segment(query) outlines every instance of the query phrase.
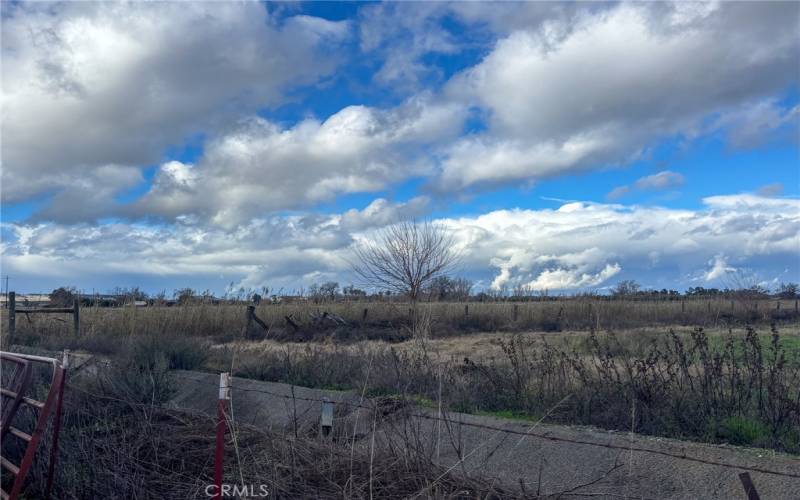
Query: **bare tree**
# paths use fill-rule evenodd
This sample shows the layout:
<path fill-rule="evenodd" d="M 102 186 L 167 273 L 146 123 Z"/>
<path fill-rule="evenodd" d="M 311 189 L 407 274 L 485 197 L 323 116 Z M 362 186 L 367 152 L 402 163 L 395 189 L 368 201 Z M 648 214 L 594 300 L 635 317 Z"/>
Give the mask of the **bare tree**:
<path fill-rule="evenodd" d="M 452 278 L 448 276 L 442 275 L 432 279 L 426 289 L 426 294 L 430 299 L 439 301 L 452 300 L 467 300 L 473 287 L 473 282 L 467 279 L 461 278 Z"/>
<path fill-rule="evenodd" d="M 372 242 L 356 247 L 355 251 L 356 261 L 352 266 L 354 272 L 367 285 L 380 289 L 387 289 L 397 293 L 407 294 L 413 303 L 417 301 L 427 284 L 436 278 L 444 275 L 453 268 L 459 256 L 455 250 L 453 237 L 443 226 L 427 222 L 419 222 L 411 220 L 398 223 L 383 229 Z"/>
<path fill-rule="evenodd" d="M 641 289 L 641 285 L 640 285 L 634 280 L 623 280 L 614 287 L 612 291 L 612 295 L 619 297 L 629 297 L 637 295 Z"/>

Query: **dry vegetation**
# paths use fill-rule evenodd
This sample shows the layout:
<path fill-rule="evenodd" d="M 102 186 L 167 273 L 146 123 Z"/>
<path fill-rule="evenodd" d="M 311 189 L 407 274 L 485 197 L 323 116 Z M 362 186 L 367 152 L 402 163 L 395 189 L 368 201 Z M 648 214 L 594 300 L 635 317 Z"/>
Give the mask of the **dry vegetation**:
<path fill-rule="evenodd" d="M 485 412 L 516 418 L 536 419 L 569 394 L 569 400 L 549 417 L 554 421 L 622 430 L 633 428 L 642 433 L 707 441 L 752 445 L 800 454 L 800 338 L 795 334 L 782 337 L 776 327 L 759 334 L 751 327 L 710 335 L 701 329 L 644 334 L 588 334 L 563 338 L 515 334 L 483 338 L 475 355 L 463 355 L 468 350 L 452 341 L 410 342 L 394 346 L 367 342 L 349 346 L 311 344 L 282 346 L 273 343 L 245 349 L 240 346 L 217 346 L 206 365 L 219 368 L 228 366 L 236 355 L 236 376 L 315 387 L 342 389 L 360 387 L 368 378 L 367 390 L 374 395 L 396 395 L 429 404 L 438 401 L 441 386 L 448 388 L 441 395 L 443 406 L 451 410 L 478 413 Z"/>
<path fill-rule="evenodd" d="M 54 497 L 68 499 L 120 498 L 167 499 L 208 498 L 206 487 L 214 482 L 212 478 L 216 420 L 212 418 L 169 410 L 162 406 L 174 391 L 168 360 L 151 342 L 134 345 L 133 351 L 122 364 L 110 370 L 72 382 L 67 392 Z M 229 432 L 226 447 L 225 477 L 238 484 L 264 486 L 272 498 L 404 498 L 417 493 L 423 498 L 520 498 L 518 494 L 491 483 L 445 470 L 432 462 L 431 458 L 413 447 L 370 447 L 363 437 L 356 438 L 346 427 L 330 440 L 319 440 L 312 428 L 299 435 L 263 431 L 228 419 Z M 46 480 L 46 460 L 39 460 L 32 471 L 26 498 L 41 498 Z M 25 415 L 19 425 L 26 429 L 33 426 L 31 415 Z M 12 456 L 22 451 L 13 449 L 6 443 L 3 451 Z M 46 442 L 39 456 L 49 456 Z"/>
<path fill-rule="evenodd" d="M 631 407 L 638 406 L 636 428 L 641 432 L 706 440 L 741 442 L 796 452 L 800 451 L 800 438 L 790 427 L 800 425 L 797 320 L 793 302 L 712 300 L 652 301 L 561 300 L 517 303 L 421 303 L 427 341 L 413 340 L 407 304 L 354 302 L 318 304 L 262 305 L 255 310 L 270 328 L 267 342 L 244 338 L 245 307 L 233 305 L 195 305 L 141 308 L 87 308 L 82 311 L 83 333 L 78 339 L 53 315 L 17 319 L 17 338 L 2 341 L 54 350 L 69 348 L 111 355 L 130 352 L 132 343 L 163 352 L 170 368 L 223 370 L 236 352 L 239 357 L 235 375 L 314 387 L 343 388 L 362 387 L 367 363 L 376 363 L 386 380 L 371 379 L 371 392 L 433 397 L 443 376 L 446 382 L 449 409 L 535 416 L 569 393 L 573 400 L 555 417 L 562 422 L 589 424 L 610 428 L 629 428 Z M 325 310 L 345 319 L 346 325 L 317 321 Z M 459 334 L 471 331 L 533 332 L 524 334 Z M 286 316 L 300 326 L 297 331 L 287 326 Z M 254 336 L 265 337 L 263 329 Z"/>
<path fill-rule="evenodd" d="M 541 332 L 622 330 L 658 326 L 699 326 L 704 328 L 795 322 L 800 318 L 796 300 L 687 299 L 683 300 L 614 300 L 570 298 L 571 299 L 516 302 L 431 302 L 418 304 L 420 315 L 428 324 L 430 337 L 458 336 L 465 333 L 534 331 Z M 263 304 L 256 307 L 256 315 L 270 327 L 269 338 L 285 340 L 320 340 L 332 336 L 339 340 L 373 339 L 395 341 L 405 340 L 413 330 L 411 306 L 405 302 L 338 301 L 329 303 Z M 81 309 L 82 336 L 113 338 L 141 335 L 194 336 L 230 341 L 242 338 L 247 304 L 188 304 L 174 307 L 118 308 L 90 307 Z M 17 331 L 24 336 L 73 336 L 70 318 L 18 314 Z M 314 320 L 327 312 L 342 318 L 347 324 L 323 323 Z M 252 331 L 251 337 L 266 337 L 265 331 Z M 287 316 L 300 327 L 297 331 L 287 323 Z M 3 315 L 2 328 L 7 323 Z"/>
<path fill-rule="evenodd" d="M 3 336 L 3 344 L 55 351 L 65 348 L 109 356 L 115 369 L 91 386 L 71 387 L 65 420 L 64 461 L 59 497 L 189 498 L 203 495 L 198 489 L 209 482 L 213 422 L 200 417 L 175 414 L 158 406 L 172 394 L 170 369 L 233 371 L 235 376 L 321 388 L 366 390 L 368 396 L 393 398 L 423 406 L 440 404 L 448 410 L 535 420 L 549 412 L 548 421 L 602 427 L 670 437 L 762 447 L 800 454 L 800 339 L 794 301 L 732 302 L 728 300 L 616 301 L 575 299 L 516 303 L 420 303 L 422 326 L 410 324 L 407 303 L 260 304 L 255 313 L 269 326 L 269 335 L 243 331 L 246 306 L 198 304 L 173 307 L 83 309 L 80 338 L 54 315 L 29 318 L 18 314 L 16 337 Z M 503 497 L 519 495 L 452 474 L 431 485 L 441 472 L 427 457 L 412 455 L 410 449 L 382 449 L 374 456 L 351 444 L 323 445 L 312 439 L 267 435 L 252 429 L 239 429 L 247 444 L 227 473 L 244 481 L 259 477 L 283 497 L 402 497 L 417 491 L 433 497 Z M 319 322 L 325 311 L 343 318 L 346 324 Z M 287 315 L 300 327 L 296 330 L 286 324 Z"/>

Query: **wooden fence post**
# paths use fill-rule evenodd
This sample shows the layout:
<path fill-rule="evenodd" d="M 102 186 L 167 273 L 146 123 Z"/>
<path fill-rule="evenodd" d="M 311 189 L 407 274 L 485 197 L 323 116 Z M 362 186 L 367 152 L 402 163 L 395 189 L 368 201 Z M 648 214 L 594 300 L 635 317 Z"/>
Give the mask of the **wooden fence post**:
<path fill-rule="evenodd" d="M 80 299 L 76 298 L 73 302 L 73 316 L 74 330 L 76 337 L 80 335 Z"/>
<path fill-rule="evenodd" d="M 519 305 L 515 304 L 513 306 L 513 321 L 516 322 L 517 322 L 518 316 L 518 306 Z M 591 304 L 590 307 L 591 309 Z"/>
<path fill-rule="evenodd" d="M 739 477 L 744 489 L 747 496 L 748 500 L 760 500 L 760 497 L 753 483 L 749 473 L 745 472 L 739 474 Z"/>
<path fill-rule="evenodd" d="M 781 305 L 780 300 L 779 300 L 777 301 L 776 302 L 776 310 L 780 311 L 780 307 Z"/>
<path fill-rule="evenodd" d="M 365 307 L 363 310 L 362 321 L 366 321 L 366 320 L 368 316 L 368 308 Z"/>
<path fill-rule="evenodd" d="M 249 305 L 246 310 L 246 322 L 243 328 L 242 336 L 246 338 L 259 338 L 252 329 L 254 323 L 260 326 L 264 331 L 265 336 L 269 335 L 270 331 L 270 326 L 268 325 L 257 316 L 255 311 L 256 309 L 255 305 Z"/>
<path fill-rule="evenodd" d="M 246 320 L 245 325 L 242 332 L 242 337 L 245 338 L 249 337 L 249 333 L 252 325 L 255 308 L 255 305 L 248 305 L 245 312 Z"/>
<path fill-rule="evenodd" d="M 600 332 L 600 318 L 599 313 L 601 308 L 597 307 L 596 309 L 595 307 L 595 319 L 596 323 L 595 326 L 595 330 L 596 332 Z"/>
<path fill-rule="evenodd" d="M 465 318 L 468 317 L 469 313 L 469 307 L 466 303 L 464 307 L 464 312 Z"/>
<path fill-rule="evenodd" d="M 299 329 L 299 325 L 293 320 L 293 316 L 294 315 L 290 314 L 284 317 L 284 318 L 287 324 L 292 327 L 294 333 L 297 333 Z"/>
<path fill-rule="evenodd" d="M 15 334 L 15 298 L 15 292 L 11 291 L 12 292 L 8 292 L 8 309 L 9 335 L 12 336 Z"/>
<path fill-rule="evenodd" d="M 681 303 L 681 312 L 684 313 L 685 313 L 685 300 L 682 300 Z"/>

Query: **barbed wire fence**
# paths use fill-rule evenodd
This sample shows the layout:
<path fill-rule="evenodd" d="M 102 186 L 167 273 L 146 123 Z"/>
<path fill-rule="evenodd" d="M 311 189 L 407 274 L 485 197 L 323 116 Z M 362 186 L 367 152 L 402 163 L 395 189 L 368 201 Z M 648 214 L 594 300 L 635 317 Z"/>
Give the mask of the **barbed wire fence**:
<path fill-rule="evenodd" d="M 447 428 L 466 427 L 490 431 L 495 435 L 519 436 L 520 440 L 530 438 L 590 447 L 596 447 L 624 452 L 653 454 L 673 459 L 724 468 L 737 471 L 742 484 L 750 499 L 759 497 L 748 473 L 757 473 L 800 480 L 800 473 L 757 466 L 733 463 L 695 456 L 686 452 L 678 453 L 639 446 L 633 444 L 625 445 L 612 442 L 600 442 L 554 435 L 536 431 L 537 426 L 547 415 L 535 424 L 524 430 L 503 427 L 486 423 L 465 420 L 463 415 L 450 413 L 443 409 L 427 411 L 419 408 L 410 397 L 387 409 L 384 400 L 377 398 L 360 398 L 358 402 L 344 399 L 333 401 L 329 398 L 298 395 L 293 389 L 289 395 L 263 388 L 248 387 L 245 383 L 248 379 L 240 379 L 226 376 L 221 378 L 219 397 L 220 404 L 216 430 L 222 429 L 223 441 L 216 440 L 219 460 L 235 458 L 237 462 L 241 461 L 235 435 L 241 423 L 235 420 L 232 410 L 231 399 L 235 399 L 237 394 L 254 393 L 285 400 L 294 404 L 299 401 L 317 404 L 323 407 L 331 404 L 349 411 L 363 410 L 376 419 L 378 414 L 386 417 L 382 423 L 393 421 L 428 421 L 443 425 Z M 106 395 L 94 394 L 73 382 L 67 385 L 69 390 L 80 391 L 99 399 L 113 399 Z M 235 455 L 225 456 L 226 432 L 232 435 Z M 182 381 L 193 383 L 208 390 L 209 382 L 182 377 Z M 616 464 L 599 479 L 603 479 L 619 468 Z M 578 487 L 594 485 L 598 481 L 594 480 Z M 465 459 L 459 450 L 459 460 L 454 467 Z M 489 436 L 478 447 L 489 444 Z M 118 399 L 118 401 L 133 405 L 138 404 Z M 373 436 L 377 425 L 373 422 Z M 219 470 L 224 470 L 220 461 Z M 144 407 L 149 405 L 137 403 Z M 295 436 L 297 426 L 295 421 Z"/>
<path fill-rule="evenodd" d="M 800 473 L 789 473 L 758 467 L 740 465 L 719 461 L 705 459 L 684 454 L 669 453 L 665 451 L 632 446 L 623 446 L 610 443 L 600 443 L 586 440 L 574 439 L 533 432 L 523 431 L 461 420 L 457 420 L 424 413 L 412 412 L 407 412 L 403 415 L 410 418 L 416 418 L 499 432 L 519 436 L 530 437 L 552 441 L 627 451 L 655 454 L 681 460 L 690 461 L 709 465 L 786 477 L 800 479 Z M 320 398 L 312 398 L 297 396 L 289 396 L 268 390 L 247 388 L 231 384 L 230 388 L 236 391 L 260 393 L 271 396 L 285 399 L 321 403 L 330 402 Z M 372 411 L 376 410 L 376 405 L 369 405 L 354 403 L 346 401 L 341 401 L 334 404 L 356 409 L 362 409 Z"/>
<path fill-rule="evenodd" d="M 500 427 L 482 423 L 472 422 L 461 419 L 457 420 L 447 417 L 448 411 L 438 411 L 442 416 L 416 411 L 411 411 L 407 408 L 415 407 L 415 402 L 411 397 L 403 401 L 400 415 L 407 418 L 414 418 L 499 432 L 507 434 L 541 439 L 550 441 L 605 448 L 624 451 L 631 451 L 659 455 L 680 460 L 695 462 L 716 466 L 791 478 L 800 479 L 800 473 L 793 473 L 737 464 L 691 456 L 685 453 L 680 454 L 648 448 L 614 444 L 555 436 L 545 433 L 538 433 Z M 287 395 L 261 388 L 246 387 L 235 383 L 236 379 L 243 380 L 251 380 L 231 376 L 226 372 L 226 378 L 229 382 L 225 388 L 233 395 L 238 392 L 263 394 L 272 397 L 284 399 L 290 401 L 302 401 L 321 404 L 330 404 L 354 410 L 366 410 L 372 412 L 379 408 L 380 398 L 366 398 L 362 397 L 358 403 L 345 400 L 333 401 L 329 398 L 300 396 L 295 394 Z M 190 378 L 182 378 L 181 382 L 189 382 L 208 388 L 208 383 Z M 67 384 L 70 389 L 84 392 L 88 391 L 72 384 Z M 108 396 L 95 395 L 99 398 L 108 398 Z M 285 384 L 294 387 L 302 387 L 289 384 Z M 81 367 L 88 366 L 85 362 Z M 224 398 L 230 401 L 231 397 Z"/>

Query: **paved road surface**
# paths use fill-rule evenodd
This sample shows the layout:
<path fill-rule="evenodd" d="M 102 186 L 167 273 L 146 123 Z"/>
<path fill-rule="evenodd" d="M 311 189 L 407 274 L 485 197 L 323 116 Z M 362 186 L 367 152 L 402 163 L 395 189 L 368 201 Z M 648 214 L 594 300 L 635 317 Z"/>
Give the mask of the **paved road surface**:
<path fill-rule="evenodd" d="M 452 413 L 447 415 L 449 423 L 405 415 L 410 409 L 398 409 L 376 421 L 376 442 L 414 443 L 444 466 L 467 473 L 497 478 L 500 483 L 517 486 L 523 484 L 530 492 L 556 493 L 587 484 L 575 492 L 597 498 L 688 499 L 747 499 L 738 476 L 742 470 L 639 451 L 631 451 L 630 447 L 648 449 L 710 461 L 771 470 L 800 475 L 800 458 L 759 450 L 710 445 L 606 431 L 590 428 L 541 424 L 531 430 L 531 423 L 481 416 Z M 356 393 L 319 390 L 281 384 L 234 378 L 232 392 L 233 414 L 237 421 L 267 429 L 306 432 L 319 420 L 321 403 L 307 400 L 328 398 L 337 404 L 337 426 L 366 437 L 371 431 L 373 419 L 370 410 L 355 411 L 344 403 L 358 404 L 361 398 Z M 174 407 L 215 414 L 219 377 L 213 374 L 183 371 L 178 373 L 180 391 L 171 403 Z M 763 500 L 800 500 L 800 479 L 751 471 L 752 479 Z M 467 424 L 496 427 L 521 433 L 533 432 L 541 436 L 513 434 L 473 426 Z M 574 440 L 625 448 L 619 449 L 553 440 L 547 438 Z M 419 415 L 437 416 L 437 411 L 414 407 L 410 412 Z"/>

